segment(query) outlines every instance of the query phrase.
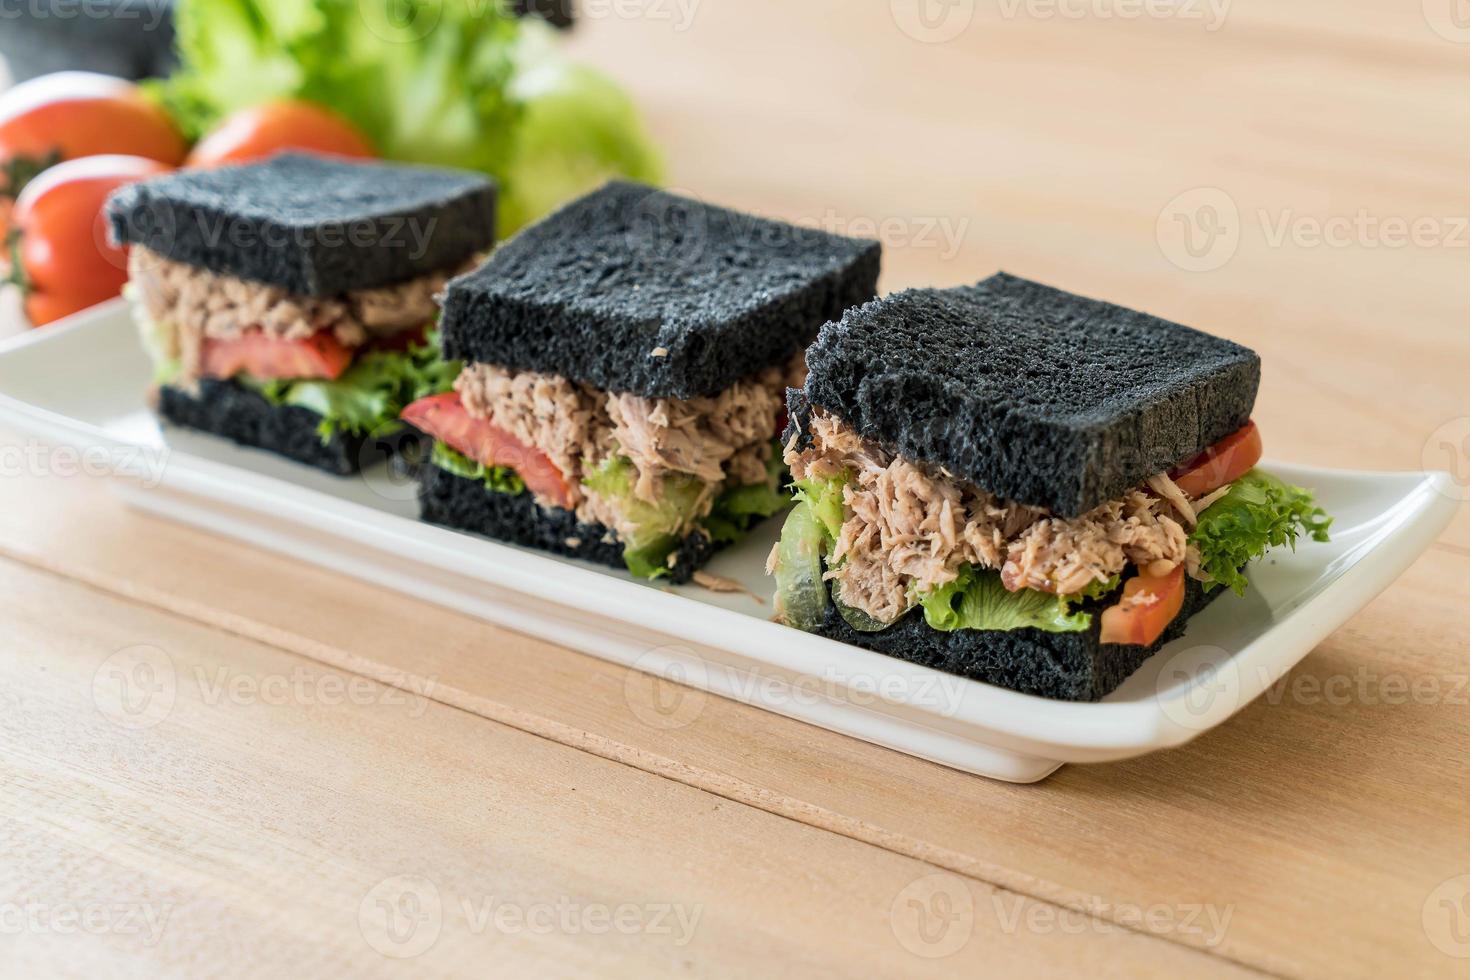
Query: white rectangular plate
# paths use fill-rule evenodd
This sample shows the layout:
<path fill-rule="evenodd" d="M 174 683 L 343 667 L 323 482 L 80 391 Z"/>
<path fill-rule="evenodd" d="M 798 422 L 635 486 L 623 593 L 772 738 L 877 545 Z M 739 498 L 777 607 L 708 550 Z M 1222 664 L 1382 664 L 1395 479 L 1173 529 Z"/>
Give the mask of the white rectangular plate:
<path fill-rule="evenodd" d="M 1245 599 L 1226 594 L 1191 622 L 1187 636 L 1163 649 L 1102 703 L 1072 703 L 1043 699 L 960 678 L 772 624 L 763 564 L 780 524 L 774 520 L 713 562 L 709 571 L 744 583 L 751 595 L 718 595 L 694 586 L 674 588 L 633 581 L 623 574 L 418 523 L 413 485 L 394 479 L 383 465 L 358 478 L 340 479 L 208 437 L 158 425 L 143 400 L 151 369 L 120 301 L 0 344 L 0 420 L 42 439 L 107 456 L 127 501 L 148 511 L 238 538 L 597 656 L 963 770 L 1021 783 L 1039 780 L 1063 764 L 1118 760 L 1181 744 L 1222 722 L 1268 687 L 1405 570 L 1448 524 L 1457 506 L 1447 474 L 1342 472 L 1266 463 L 1278 477 L 1316 489 L 1320 502 L 1336 518 L 1332 543 L 1276 553 L 1251 570 L 1252 588 Z"/>

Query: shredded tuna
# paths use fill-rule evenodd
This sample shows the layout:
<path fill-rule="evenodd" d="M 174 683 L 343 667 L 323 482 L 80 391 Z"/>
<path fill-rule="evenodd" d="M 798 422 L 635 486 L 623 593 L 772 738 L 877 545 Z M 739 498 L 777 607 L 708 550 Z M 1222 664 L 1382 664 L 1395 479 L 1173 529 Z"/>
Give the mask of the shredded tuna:
<path fill-rule="evenodd" d="M 166 259 L 144 247 L 134 246 L 129 253 L 129 279 L 165 356 L 181 361 L 185 377 L 195 377 L 204 338 L 233 339 L 250 330 L 260 330 L 286 340 L 301 340 L 327 330 L 344 346 L 357 348 L 371 339 L 425 326 L 433 320 L 437 310 L 434 298 L 453 273 L 435 273 L 388 287 L 362 290 L 327 298 L 297 296 L 277 287 L 212 272 Z"/>
<path fill-rule="evenodd" d="M 1132 563 L 1160 575 L 1182 564 L 1198 578 L 1198 558 L 1189 547 L 1183 520 L 1193 524 L 1196 512 L 1188 497 L 1164 476 L 1157 497 L 1139 488 L 1076 519 L 1055 518 L 1044 510 L 1001 500 L 940 468 L 903 458 L 864 438 L 835 418 L 817 411 L 809 421 L 810 444 L 804 451 L 789 443 L 785 457 L 795 479 L 828 479 L 846 474 L 846 518 L 835 544 L 827 577 L 838 583 L 841 601 L 881 621 L 890 621 L 908 609 L 912 594 L 954 581 L 963 566 L 1000 570 L 1007 589 L 1031 588 L 1068 595 L 1083 591 L 1095 582 L 1107 582 Z"/>
<path fill-rule="evenodd" d="M 798 357 L 789 365 L 771 368 L 716 395 L 686 400 L 645 398 L 625 393 L 608 393 L 555 375 L 513 371 L 490 364 L 468 364 L 454 385 L 470 415 L 487 420 L 552 459 L 573 489 L 573 506 L 581 520 L 606 525 L 623 534 L 633 529 L 616 501 L 607 500 L 583 485 L 583 480 L 615 454 L 629 458 L 637 472 L 633 491 L 641 500 L 657 503 L 662 497 L 665 479 L 674 474 L 694 476 L 706 484 L 689 523 L 706 516 L 723 486 L 756 484 L 770 479 L 766 465 L 787 386 L 804 381 L 804 358 Z"/>
<path fill-rule="evenodd" d="M 742 594 L 747 595 L 764 605 L 764 599 L 754 594 L 740 582 L 734 579 L 713 574 L 703 570 L 696 570 L 692 576 L 693 583 L 709 591 L 719 594 Z"/>
<path fill-rule="evenodd" d="M 1233 487 L 1233 484 L 1228 484 L 1212 492 L 1194 504 L 1196 511 L 1201 514 L 1211 506 L 1227 495 Z"/>
<path fill-rule="evenodd" d="M 1141 491 L 1132 491 L 1120 500 L 1110 502 L 1076 519 L 1048 518 L 1037 523 L 1010 545 L 1002 572 L 1003 583 L 1010 589 L 1029 588 L 1061 594 L 1079 594 L 1095 582 L 1105 582 L 1124 571 L 1130 562 L 1155 574 L 1165 574 L 1184 561 L 1188 534 L 1177 520 L 1159 512 L 1168 504 Z"/>
<path fill-rule="evenodd" d="M 1197 515 L 1188 497 L 1180 487 L 1166 474 L 1161 473 L 1149 478 L 1147 484 L 1157 495 L 1172 504 L 1191 527 L 1197 524 Z"/>

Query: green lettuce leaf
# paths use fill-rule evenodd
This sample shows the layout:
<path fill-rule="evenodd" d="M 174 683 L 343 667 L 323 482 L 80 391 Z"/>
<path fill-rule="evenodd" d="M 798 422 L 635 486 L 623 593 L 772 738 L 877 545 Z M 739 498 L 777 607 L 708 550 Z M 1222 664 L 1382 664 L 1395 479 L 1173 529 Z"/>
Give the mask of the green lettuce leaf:
<path fill-rule="evenodd" d="M 1315 502 L 1310 491 L 1289 485 L 1259 470 L 1253 470 L 1234 483 L 1228 494 L 1205 510 L 1189 539 L 1199 548 L 1202 569 L 1213 579 L 1205 587 L 1210 590 L 1224 585 L 1243 595 L 1249 583 L 1241 571 L 1246 564 L 1263 556 L 1268 549 L 1285 545 L 1295 546 L 1298 536 L 1304 533 L 1319 542 L 1328 542 L 1332 520 Z"/>
<path fill-rule="evenodd" d="M 435 441 L 430 458 L 432 464 L 456 476 L 473 481 L 482 482 L 488 491 L 518 496 L 526 490 L 524 482 L 514 470 L 503 466 L 487 467 L 483 464 L 467 457 L 443 443 Z"/>
<path fill-rule="evenodd" d="M 239 375 L 237 380 L 255 389 L 274 404 L 304 408 L 322 416 L 317 432 L 325 444 L 338 434 L 386 436 L 401 428 L 398 418 L 403 409 L 417 399 L 450 390 L 460 370 L 460 362 L 441 359 L 437 334 L 431 334 L 428 340 L 405 351 L 372 351 L 359 355 L 345 373 L 335 380 L 281 380 L 262 381 Z"/>
<path fill-rule="evenodd" d="M 960 629 L 1007 631 L 1026 628 L 1034 628 L 1057 633 L 1086 631 L 1092 624 L 1092 614 L 1074 608 L 1084 599 L 1105 596 L 1104 585 L 1116 588 L 1118 582 L 1101 583 L 1090 589 L 1087 595 L 1061 597 L 1031 589 L 1010 592 L 1004 588 L 998 570 L 978 570 L 965 565 L 956 581 L 926 593 L 916 593 L 913 598 L 922 606 L 927 624 L 933 629 L 948 632 Z"/>
<path fill-rule="evenodd" d="M 151 89 L 191 139 L 198 139 L 234 111 L 271 100 L 295 97 L 326 105 L 356 125 L 386 159 L 464 168 L 488 173 L 501 183 L 500 229 L 502 236 L 614 176 L 657 182 L 659 164 L 627 96 L 603 76 L 564 59 L 544 22 L 514 18 L 498 0 L 177 0 L 175 17 L 180 68 Z"/>
<path fill-rule="evenodd" d="M 794 499 L 808 503 L 826 531 L 829 545 L 835 542 L 846 519 L 844 493 L 849 477 L 844 475 L 823 480 L 809 479 L 795 481 L 796 493 Z"/>
<path fill-rule="evenodd" d="M 524 113 L 517 128 L 513 157 L 503 177 L 506 191 L 501 200 L 502 224 L 517 229 L 612 178 L 623 177 L 655 185 L 662 181 L 662 165 L 630 98 L 602 73 L 564 58 L 555 42 L 556 31 L 538 19 L 523 23 L 515 57 L 516 72 L 509 92 Z"/>
<path fill-rule="evenodd" d="M 733 543 L 741 539 L 754 524 L 785 510 L 791 503 L 789 496 L 783 492 L 783 485 L 787 475 L 779 443 L 774 443 L 767 464 L 767 481 L 762 483 L 726 487 L 716 500 L 710 513 L 700 524 L 715 544 Z"/>
<path fill-rule="evenodd" d="M 391 159 L 459 166 L 494 173 L 503 171 L 513 153 L 515 128 L 522 110 L 508 96 L 518 24 L 497 2 L 469 4 L 451 0 L 180 0 L 174 13 L 181 66 L 161 89 L 161 95 L 188 136 L 197 138 L 233 111 L 273 99 L 300 97 L 329 107 L 357 125 L 383 155 Z"/>
<path fill-rule="evenodd" d="M 642 500 L 633 491 L 638 471 L 630 459 L 614 455 L 583 480 L 584 485 L 607 500 L 615 502 L 632 529 L 624 533 L 625 561 L 631 573 L 638 577 L 655 578 L 668 574 L 667 559 L 679 546 L 692 523 L 705 491 L 704 482 L 690 475 L 672 474 L 664 476 L 662 498 L 657 504 Z"/>

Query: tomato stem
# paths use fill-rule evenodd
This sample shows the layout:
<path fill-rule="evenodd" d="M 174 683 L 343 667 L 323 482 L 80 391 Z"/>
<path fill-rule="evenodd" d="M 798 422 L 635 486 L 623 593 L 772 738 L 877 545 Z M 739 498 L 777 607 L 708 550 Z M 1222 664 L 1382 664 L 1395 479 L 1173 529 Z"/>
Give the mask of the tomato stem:
<path fill-rule="evenodd" d="M 17 156 L 0 163 L 0 195 L 14 199 L 19 196 L 26 185 L 46 170 L 62 162 L 62 154 L 58 149 L 42 156 Z"/>
<path fill-rule="evenodd" d="M 6 273 L 3 279 L 0 279 L 0 285 L 12 285 L 19 289 L 25 296 L 31 292 L 31 284 L 25 272 L 21 252 L 22 232 L 18 229 L 10 229 L 6 237 L 5 251 L 8 257 L 8 269 L 0 270 Z"/>

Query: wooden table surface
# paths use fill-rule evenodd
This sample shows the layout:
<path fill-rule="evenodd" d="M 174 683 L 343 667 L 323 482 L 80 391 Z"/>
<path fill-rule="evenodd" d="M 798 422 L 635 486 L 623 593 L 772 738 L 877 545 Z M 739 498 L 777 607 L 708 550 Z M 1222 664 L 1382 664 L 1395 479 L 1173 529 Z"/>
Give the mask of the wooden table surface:
<path fill-rule="evenodd" d="M 0 973 L 11 975 L 620 975 L 1470 976 L 1470 519 L 1464 514 L 1419 563 L 1258 702 L 1188 747 L 1120 764 L 1068 768 L 1025 788 L 970 777 L 718 698 L 680 690 L 581 655 L 121 508 L 96 480 L 58 475 L 46 455 L 0 479 L 0 702 Z M 1274 457 L 1348 468 L 1453 469 L 1470 497 L 1470 97 L 1470 22 L 1452 0 L 1178 1 L 1040 0 L 934 3 L 924 20 L 911 3 L 747 0 L 588 2 L 574 47 L 630 85 L 670 160 L 670 184 L 711 200 L 886 240 L 885 289 L 972 281 L 1003 268 L 1211 329 L 1259 349 L 1267 367 L 1257 415 Z"/>

